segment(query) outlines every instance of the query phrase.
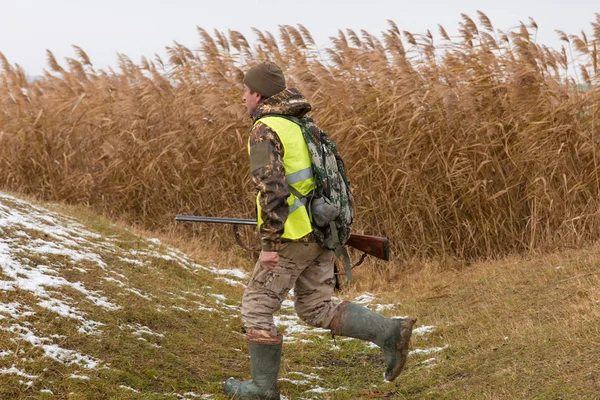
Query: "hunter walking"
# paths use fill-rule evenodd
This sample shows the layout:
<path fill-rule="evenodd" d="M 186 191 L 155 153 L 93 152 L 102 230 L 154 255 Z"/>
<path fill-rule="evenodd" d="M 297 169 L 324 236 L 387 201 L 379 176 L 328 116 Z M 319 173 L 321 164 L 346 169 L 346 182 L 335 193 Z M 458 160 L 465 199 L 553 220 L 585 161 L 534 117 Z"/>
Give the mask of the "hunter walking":
<path fill-rule="evenodd" d="M 249 142 L 249 148 L 252 179 L 257 191 L 257 218 L 262 250 L 242 300 L 242 317 L 250 350 L 252 379 L 244 382 L 230 378 L 225 382 L 224 391 L 235 399 L 279 399 L 278 377 L 283 337 L 276 331 L 273 316 L 293 287 L 296 312 L 303 321 L 311 326 L 330 329 L 332 334 L 352 337 L 373 342 L 383 350 L 387 366 L 384 377 L 391 382 L 401 373 L 405 363 L 414 320 L 386 318 L 364 307 L 347 301 L 337 304 L 331 301 L 335 285 L 334 268 L 335 253 L 342 249 L 344 229 L 349 232 L 352 217 L 351 198 L 347 181 L 339 179 L 329 192 L 347 192 L 349 197 L 341 203 L 346 209 L 337 210 L 330 219 L 337 218 L 339 231 L 333 222 L 327 221 L 325 225 L 315 224 L 315 219 L 322 216 L 312 205 L 314 198 L 313 192 L 320 184 L 312 173 L 311 152 L 322 150 L 305 141 L 302 129 L 317 128 L 306 115 L 312 107 L 297 88 L 287 88 L 282 70 L 275 63 L 265 62 L 248 69 L 244 77 L 244 91 L 243 98 L 252 121 Z M 342 161 L 337 154 L 330 154 L 333 160 Z"/>

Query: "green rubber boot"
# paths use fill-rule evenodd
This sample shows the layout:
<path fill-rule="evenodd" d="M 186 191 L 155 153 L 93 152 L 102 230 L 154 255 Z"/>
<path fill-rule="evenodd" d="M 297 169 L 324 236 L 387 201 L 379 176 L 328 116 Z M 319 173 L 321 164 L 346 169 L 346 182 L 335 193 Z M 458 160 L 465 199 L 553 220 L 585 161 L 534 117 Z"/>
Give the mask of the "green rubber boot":
<path fill-rule="evenodd" d="M 282 345 L 282 336 L 266 338 L 263 336 L 256 336 L 253 331 L 248 331 L 248 339 L 251 361 L 251 370 L 252 380 L 243 382 L 230 377 L 224 384 L 224 391 L 233 399 L 277 400 L 281 399 L 277 381 L 280 365 Z"/>
<path fill-rule="evenodd" d="M 364 307 L 350 302 L 344 301 L 339 307 L 330 325 L 332 334 L 346 336 L 372 342 L 379 346 L 384 351 L 387 367 L 384 378 L 390 382 L 396 379 L 403 369 L 407 358 L 409 344 L 413 326 L 416 320 L 412 319 L 393 319 L 387 318 Z"/>

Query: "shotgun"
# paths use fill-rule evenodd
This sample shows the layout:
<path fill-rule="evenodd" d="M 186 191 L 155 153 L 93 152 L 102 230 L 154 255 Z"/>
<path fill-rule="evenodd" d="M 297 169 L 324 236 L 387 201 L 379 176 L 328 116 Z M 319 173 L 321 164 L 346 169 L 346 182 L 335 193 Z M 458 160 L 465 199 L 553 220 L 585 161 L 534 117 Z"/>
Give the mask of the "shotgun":
<path fill-rule="evenodd" d="M 370 255 L 389 262 L 389 242 L 387 238 L 383 237 L 365 235 L 352 233 L 345 245 L 350 246 L 364 253 L 361 258 L 352 268 L 359 265 L 363 262 L 367 255 Z M 236 241 L 241 247 L 251 252 L 255 252 L 242 244 L 239 234 L 238 225 L 256 225 L 258 221 L 251 219 L 229 218 L 198 216 L 176 215 L 175 220 L 181 222 L 198 222 L 228 224 L 233 225 L 233 229 Z"/>

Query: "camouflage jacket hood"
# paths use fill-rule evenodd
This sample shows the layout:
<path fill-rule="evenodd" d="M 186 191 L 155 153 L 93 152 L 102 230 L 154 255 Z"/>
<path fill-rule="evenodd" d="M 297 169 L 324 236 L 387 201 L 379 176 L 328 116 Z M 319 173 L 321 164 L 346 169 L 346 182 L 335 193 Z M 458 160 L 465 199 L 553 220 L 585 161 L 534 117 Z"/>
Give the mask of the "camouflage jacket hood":
<path fill-rule="evenodd" d="M 263 117 L 269 115 L 282 115 L 293 116 L 299 118 L 310 112 L 312 108 L 308 101 L 297 88 L 287 88 L 281 92 L 267 99 L 260 103 L 252 115 L 252 121 L 254 122 Z"/>

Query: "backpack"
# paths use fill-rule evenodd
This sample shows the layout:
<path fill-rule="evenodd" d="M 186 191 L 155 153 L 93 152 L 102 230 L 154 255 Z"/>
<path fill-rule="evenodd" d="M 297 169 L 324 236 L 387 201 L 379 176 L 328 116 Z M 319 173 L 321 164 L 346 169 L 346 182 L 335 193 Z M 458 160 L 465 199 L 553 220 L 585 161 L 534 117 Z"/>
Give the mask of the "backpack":
<path fill-rule="evenodd" d="M 353 220 L 353 198 L 343 161 L 334 142 L 307 116 L 301 117 L 281 116 L 299 125 L 309 152 L 315 187 L 309 196 L 302 196 L 297 193 L 293 193 L 299 198 L 306 197 L 307 208 L 313 229 L 313 233 L 319 242 L 328 249 L 334 250 L 337 256 L 343 256 L 345 260 L 347 279 L 352 279 L 349 255 L 344 245 L 351 235 L 351 228 Z"/>

